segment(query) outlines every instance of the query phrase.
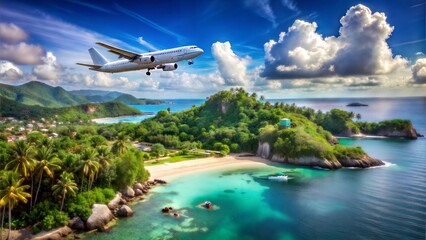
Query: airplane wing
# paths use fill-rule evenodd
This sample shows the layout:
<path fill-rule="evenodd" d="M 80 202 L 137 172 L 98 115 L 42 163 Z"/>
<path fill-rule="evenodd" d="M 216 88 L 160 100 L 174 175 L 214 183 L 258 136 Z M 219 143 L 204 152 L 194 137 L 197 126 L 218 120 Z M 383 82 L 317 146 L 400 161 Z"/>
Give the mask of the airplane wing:
<path fill-rule="evenodd" d="M 101 42 L 96 42 L 96 44 L 97 44 L 108 49 L 109 52 L 119 55 L 119 58 L 123 57 L 124 58 L 131 60 L 135 60 L 136 58 L 141 56 L 141 54 L 136 53 L 121 49 Z"/>
<path fill-rule="evenodd" d="M 76 63 L 76 64 L 84 66 L 89 67 L 92 69 L 98 69 L 102 67 L 101 65 L 86 64 L 84 63 Z"/>

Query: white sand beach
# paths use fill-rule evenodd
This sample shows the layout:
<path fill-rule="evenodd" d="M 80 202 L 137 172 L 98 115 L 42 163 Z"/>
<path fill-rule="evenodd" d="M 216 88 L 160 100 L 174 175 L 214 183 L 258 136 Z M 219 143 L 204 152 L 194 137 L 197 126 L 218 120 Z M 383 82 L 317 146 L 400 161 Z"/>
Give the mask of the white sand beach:
<path fill-rule="evenodd" d="M 174 163 L 167 163 L 159 165 L 153 166 L 147 166 L 146 169 L 151 173 L 150 179 L 160 179 L 169 180 L 176 177 L 187 174 L 204 171 L 219 169 L 250 167 L 262 166 L 274 164 L 271 161 L 257 157 L 246 157 L 248 156 L 240 157 L 237 155 L 230 155 L 225 157 L 215 157 L 203 158 L 185 161 Z"/>

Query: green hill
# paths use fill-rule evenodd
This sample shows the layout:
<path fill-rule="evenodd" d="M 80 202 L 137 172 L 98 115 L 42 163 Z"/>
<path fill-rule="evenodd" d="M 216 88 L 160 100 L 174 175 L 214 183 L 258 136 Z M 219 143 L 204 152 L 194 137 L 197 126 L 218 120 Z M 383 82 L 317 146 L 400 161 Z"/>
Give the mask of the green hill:
<path fill-rule="evenodd" d="M 93 103 L 88 103 L 70 107 L 56 108 L 49 108 L 38 106 L 31 106 L 20 103 L 0 96 L 0 109 L 1 117 L 14 117 L 18 119 L 49 118 L 53 119 L 57 117 L 58 120 L 68 121 L 85 120 L 95 118 L 110 117 L 114 117 L 126 115 L 141 115 L 140 111 L 136 109 L 119 102 Z"/>
<path fill-rule="evenodd" d="M 115 91 L 93 90 L 71 90 L 73 91 L 68 91 L 72 94 L 85 97 L 91 102 L 106 102 L 115 100 L 118 97 L 124 94 L 124 93 L 119 92 Z"/>
<path fill-rule="evenodd" d="M 0 95 L 11 100 L 27 105 L 36 105 L 55 108 L 61 107 L 70 106 L 81 104 L 87 102 L 86 98 L 82 96 L 78 96 L 71 94 L 65 90 L 61 87 L 53 87 L 41 82 L 32 81 L 22 85 L 18 86 L 12 86 L 4 84 L 0 84 Z"/>
<path fill-rule="evenodd" d="M 80 104 L 93 102 L 96 103 L 100 103 L 114 101 L 119 101 L 125 104 L 133 104 L 137 105 L 142 104 L 159 104 L 164 102 L 160 100 L 144 99 L 139 99 L 129 94 L 126 94 L 114 91 L 88 90 L 83 90 L 67 91 L 61 87 L 53 87 L 44 83 L 36 81 L 32 81 L 19 86 L 15 86 L 3 84 L 0 84 L 0 96 L 26 105 L 35 106 L 39 106 L 51 108 L 57 108 L 80 105 Z"/>
<path fill-rule="evenodd" d="M 224 155 L 230 152 L 256 152 L 265 157 L 277 161 L 306 166 L 316 166 L 333 169 L 344 166 L 357 167 L 365 167 L 383 165 L 381 161 L 371 158 L 360 148 L 351 148 L 338 145 L 336 140 L 331 133 L 325 130 L 306 116 L 296 111 L 305 111 L 294 106 L 265 103 L 258 101 L 256 93 L 250 94 L 240 88 L 219 92 L 211 96 L 203 105 L 178 113 L 170 113 L 166 111 L 161 111 L 153 118 L 147 119 L 134 127 L 130 127 L 126 130 L 121 129 L 120 132 L 139 140 L 155 143 L 161 143 L 167 147 L 185 149 L 190 149 L 196 146 L 219 151 Z M 287 118 L 291 120 L 291 127 L 287 129 L 280 129 L 278 125 L 281 118 Z"/>
<path fill-rule="evenodd" d="M 162 100 L 144 99 L 139 99 L 129 94 L 124 94 L 114 99 L 114 101 L 118 101 L 129 105 L 143 105 L 148 104 L 153 105 L 163 103 L 163 101 Z"/>

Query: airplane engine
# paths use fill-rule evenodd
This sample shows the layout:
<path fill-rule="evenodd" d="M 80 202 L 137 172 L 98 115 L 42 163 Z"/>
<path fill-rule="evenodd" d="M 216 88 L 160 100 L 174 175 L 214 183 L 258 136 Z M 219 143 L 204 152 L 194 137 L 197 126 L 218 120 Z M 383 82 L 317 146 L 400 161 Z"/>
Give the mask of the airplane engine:
<path fill-rule="evenodd" d="M 171 63 L 169 64 L 164 64 L 162 68 L 164 72 L 165 71 L 173 71 L 177 69 L 178 68 L 178 64 L 174 63 L 175 64 Z"/>
<path fill-rule="evenodd" d="M 147 64 L 151 63 L 155 61 L 155 57 L 153 56 L 145 56 L 137 58 L 134 62 L 138 63 L 139 64 Z"/>

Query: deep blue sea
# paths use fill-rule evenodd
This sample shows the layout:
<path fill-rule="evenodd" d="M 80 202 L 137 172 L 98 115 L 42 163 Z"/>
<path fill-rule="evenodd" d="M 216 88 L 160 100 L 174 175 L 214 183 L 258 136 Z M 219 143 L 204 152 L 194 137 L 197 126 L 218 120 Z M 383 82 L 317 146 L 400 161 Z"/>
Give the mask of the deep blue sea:
<path fill-rule="evenodd" d="M 368 169 L 344 169 L 329 171 L 271 163 L 270 166 L 257 168 L 218 170 L 182 176 L 165 186 L 155 188 L 152 195 L 142 202 L 134 204 L 135 216 L 120 220 L 110 233 L 98 233 L 87 238 L 92 239 L 282 239 L 425 239 L 426 230 L 426 138 L 415 140 L 391 139 L 339 139 L 341 145 L 360 146 L 370 155 L 386 161 L 388 166 Z M 426 98 L 397 98 L 393 99 L 313 99 L 285 100 L 285 102 L 325 110 L 339 108 L 361 114 L 363 120 L 374 121 L 396 118 L 410 119 L 420 133 L 426 134 Z M 171 205 L 178 209 L 183 215 L 179 218 L 161 215 L 160 208 Z M 285 182 L 266 181 L 265 176 L 278 173 L 288 175 L 289 179 Z M 206 200 L 212 201 L 219 209 L 209 211 L 199 208 L 198 204 Z M 351 102 L 369 103 L 369 107 L 344 107 Z"/>

